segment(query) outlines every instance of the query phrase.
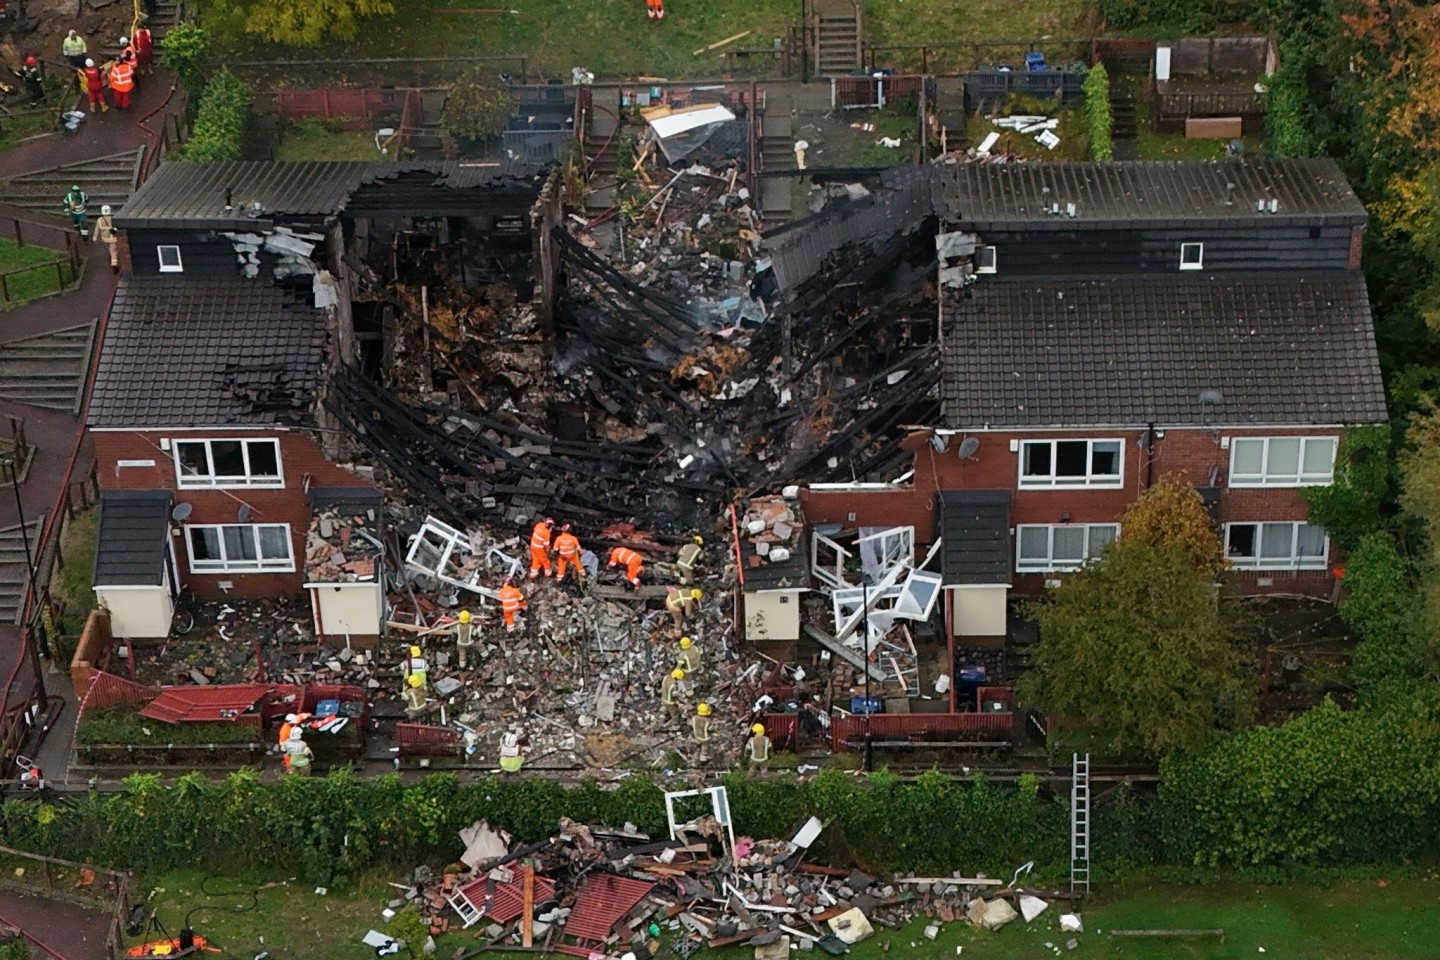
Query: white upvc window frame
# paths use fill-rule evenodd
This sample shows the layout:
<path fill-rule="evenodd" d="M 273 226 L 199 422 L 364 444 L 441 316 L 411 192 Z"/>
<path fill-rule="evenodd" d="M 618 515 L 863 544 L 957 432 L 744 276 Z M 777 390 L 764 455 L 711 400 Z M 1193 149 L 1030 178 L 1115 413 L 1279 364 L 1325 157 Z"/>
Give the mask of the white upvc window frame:
<path fill-rule="evenodd" d="M 185 524 L 183 529 L 189 567 L 191 574 L 274 573 L 294 573 L 296 569 L 291 525 L 282 523 L 238 523 L 234 524 Z M 226 557 L 225 529 L 247 529 L 254 548 L 255 559 Z M 262 528 L 283 529 L 286 558 L 266 558 L 261 555 L 261 532 Z M 216 536 L 221 559 L 196 559 L 193 534 L 206 530 L 218 531 Z"/>
<path fill-rule="evenodd" d="M 974 254 L 975 274 L 996 274 L 998 270 L 998 251 L 994 245 L 978 245 Z M 982 251 L 989 251 L 989 265 L 982 265 Z"/>
<path fill-rule="evenodd" d="M 183 258 L 180 245 L 172 244 L 156 245 L 158 272 L 163 273 L 184 273 Z M 164 251 L 173 251 L 174 263 L 167 265 Z"/>
<path fill-rule="evenodd" d="M 1328 568 L 1329 540 L 1322 528 L 1307 521 L 1245 521 L 1225 523 L 1224 540 L 1226 555 L 1233 567 L 1238 570 L 1269 571 L 1322 571 Z M 1263 545 L 1266 526 L 1271 527 L 1289 527 L 1289 551 L 1286 557 L 1263 557 Z M 1300 556 L 1298 550 L 1301 527 L 1319 530 L 1324 537 L 1320 555 Z M 1252 554 L 1236 554 L 1232 545 L 1233 530 L 1241 527 L 1253 527 Z"/>
<path fill-rule="evenodd" d="M 1182 242 L 1180 245 L 1179 266 L 1180 271 L 1198 271 L 1203 269 L 1204 257 L 1204 242 Z M 1194 250 L 1196 254 L 1194 262 L 1187 260 L 1187 251 Z"/>
<path fill-rule="evenodd" d="M 1229 437 L 1230 458 L 1227 483 L 1230 488 L 1292 488 L 1329 485 L 1333 483 L 1335 458 L 1338 453 L 1339 437 L 1334 435 L 1309 436 Z M 1285 442 L 1298 441 L 1299 447 L 1296 473 L 1279 474 L 1271 470 L 1271 446 L 1278 441 Z M 1237 478 L 1236 461 L 1240 450 L 1257 443 L 1261 444 L 1260 473 L 1242 473 Z M 1311 444 L 1328 444 L 1330 448 L 1329 469 L 1323 473 L 1305 470 L 1307 450 Z"/>
<path fill-rule="evenodd" d="M 1073 523 L 1069 524 L 1027 524 L 1017 525 L 1015 531 L 1015 569 L 1018 574 L 1030 574 L 1075 571 L 1096 559 L 1107 545 L 1119 537 L 1120 528 L 1119 523 Z M 1055 558 L 1055 534 L 1057 530 L 1084 530 L 1084 545 L 1083 556 L 1077 560 Z M 1023 557 L 1024 531 L 1038 529 L 1047 531 L 1046 556 L 1043 560 Z M 1113 531 L 1112 535 L 1096 548 L 1094 532 L 1098 529 L 1108 529 Z"/>
<path fill-rule="evenodd" d="M 206 488 L 244 488 L 283 489 L 285 485 L 280 439 L 268 437 L 237 437 L 191 438 L 187 437 L 171 439 L 171 448 L 177 487 L 183 489 Z M 241 475 L 216 475 L 215 469 L 214 443 L 239 443 L 245 472 Z M 275 476 L 257 476 L 252 473 L 250 444 L 273 444 L 277 472 Z M 181 447 L 190 444 L 204 444 L 208 474 L 187 473 L 181 459 Z"/>
<path fill-rule="evenodd" d="M 1045 439 L 1027 439 L 1018 441 L 1017 489 L 1115 489 L 1124 487 L 1125 455 L 1125 440 L 1118 437 L 1103 438 Z M 1057 476 L 1056 471 L 1058 445 L 1069 443 L 1086 443 L 1085 459 L 1087 472 L 1083 478 Z M 1118 444 L 1116 455 L 1117 474 L 1092 474 L 1096 444 Z M 1050 474 L 1044 475 L 1026 475 L 1027 447 L 1049 445 Z"/>

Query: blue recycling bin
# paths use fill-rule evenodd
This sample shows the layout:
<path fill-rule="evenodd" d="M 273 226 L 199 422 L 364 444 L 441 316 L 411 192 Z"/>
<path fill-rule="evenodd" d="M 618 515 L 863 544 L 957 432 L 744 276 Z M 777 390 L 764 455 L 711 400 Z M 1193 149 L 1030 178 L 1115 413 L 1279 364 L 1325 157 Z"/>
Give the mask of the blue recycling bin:
<path fill-rule="evenodd" d="M 960 664 L 956 672 L 956 683 L 957 691 L 956 702 L 963 707 L 976 705 L 979 688 L 986 685 L 988 681 L 988 671 L 983 665 L 975 664 Z"/>

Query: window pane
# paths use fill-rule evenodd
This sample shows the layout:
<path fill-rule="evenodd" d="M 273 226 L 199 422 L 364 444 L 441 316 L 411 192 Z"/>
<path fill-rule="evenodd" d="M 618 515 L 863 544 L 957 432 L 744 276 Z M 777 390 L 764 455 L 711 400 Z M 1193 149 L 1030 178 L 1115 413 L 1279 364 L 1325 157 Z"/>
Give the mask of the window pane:
<path fill-rule="evenodd" d="M 1084 479 L 1087 475 L 1087 459 L 1089 444 L 1085 441 L 1060 441 L 1055 444 L 1056 452 L 1055 457 L 1057 478 Z"/>
<path fill-rule="evenodd" d="M 221 560 L 219 532 L 214 528 L 200 527 L 190 527 L 189 531 L 192 555 L 196 562 L 208 560 L 217 561 Z"/>
<path fill-rule="evenodd" d="M 242 447 L 241 441 L 234 440 L 211 441 L 211 455 L 216 477 L 239 477 L 245 475 Z"/>
<path fill-rule="evenodd" d="M 1028 442 L 1024 444 L 1023 470 L 1024 476 L 1047 477 L 1051 476 L 1051 444 L 1047 442 Z"/>
<path fill-rule="evenodd" d="M 1332 475 L 1335 455 L 1335 440 L 1328 438 L 1315 438 L 1304 441 L 1303 473 L 1308 477 L 1328 477 Z"/>
<path fill-rule="evenodd" d="M 1048 528 L 1043 526 L 1022 526 L 1019 531 L 1019 555 L 1022 560 L 1032 560 L 1043 561 L 1049 558 L 1049 543 Z"/>
<path fill-rule="evenodd" d="M 1095 477 L 1118 477 L 1120 473 L 1120 457 L 1121 443 L 1117 441 L 1101 441 L 1091 444 L 1091 474 Z"/>
<path fill-rule="evenodd" d="M 252 478 L 278 478 L 279 474 L 278 453 L 278 445 L 271 441 L 252 441 L 247 444 L 249 459 L 249 473 Z"/>
<path fill-rule="evenodd" d="M 233 563 L 238 560 L 256 560 L 255 538 L 253 528 L 249 526 L 231 526 L 222 527 L 225 552 L 227 562 Z"/>
<path fill-rule="evenodd" d="M 1228 554 L 1232 557 L 1255 557 L 1256 524 L 1233 524 L 1228 529 Z"/>
<path fill-rule="evenodd" d="M 267 560 L 289 560 L 289 543 L 288 528 L 282 525 L 267 525 L 258 527 L 261 557 Z"/>
<path fill-rule="evenodd" d="M 1256 439 L 1233 439 L 1232 444 L 1232 474 L 1237 477 L 1257 477 L 1263 472 L 1263 455 L 1264 441 Z"/>
<path fill-rule="evenodd" d="M 1118 525 L 1097 525 L 1089 528 L 1089 548 L 1087 556 L 1091 558 L 1098 557 L 1108 545 L 1116 539 L 1118 532 Z"/>
<path fill-rule="evenodd" d="M 1318 558 L 1323 557 L 1325 553 L 1326 537 L 1324 529 L 1317 525 L 1307 524 L 1300 524 L 1296 539 L 1296 551 L 1298 556 L 1302 558 Z"/>
<path fill-rule="evenodd" d="M 206 476 L 210 474 L 206 453 L 206 447 L 205 443 L 187 442 L 180 442 L 176 444 L 177 454 L 180 465 L 182 476 Z"/>
<path fill-rule="evenodd" d="M 1085 557 L 1085 547 L 1086 531 L 1084 527 L 1055 527 L 1053 538 L 1053 559 L 1057 562 L 1065 561 L 1076 562 L 1082 561 Z"/>
<path fill-rule="evenodd" d="M 1261 525 L 1262 529 L 1261 542 L 1261 558 L 1266 559 L 1287 559 L 1292 557 L 1293 538 L 1295 525 L 1290 523 L 1266 523 Z"/>
<path fill-rule="evenodd" d="M 1266 472 L 1267 478 L 1278 480 L 1297 477 L 1299 473 L 1300 453 L 1301 442 L 1299 438 L 1270 439 Z"/>

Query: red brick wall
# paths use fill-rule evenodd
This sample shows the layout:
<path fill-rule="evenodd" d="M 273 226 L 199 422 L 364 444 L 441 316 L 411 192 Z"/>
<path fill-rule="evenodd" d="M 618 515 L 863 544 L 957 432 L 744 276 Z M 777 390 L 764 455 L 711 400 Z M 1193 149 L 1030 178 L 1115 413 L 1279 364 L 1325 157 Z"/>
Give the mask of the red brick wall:
<path fill-rule="evenodd" d="M 183 537 L 171 537 L 180 580 L 202 598 L 214 598 L 226 595 L 247 598 L 291 595 L 302 592 L 304 545 L 309 522 L 307 482 L 316 487 L 364 487 L 370 484 L 330 462 L 309 434 L 292 430 L 228 432 L 218 429 L 191 431 L 92 431 L 99 485 L 102 490 L 170 489 L 176 502 L 188 502 L 193 510 L 187 524 L 236 524 L 237 511 L 242 502 L 252 507 L 251 523 L 287 523 L 291 526 L 292 546 L 297 568 L 296 573 L 190 573 L 188 555 Z M 160 449 L 160 439 L 255 439 L 279 437 L 284 487 L 280 489 L 229 488 L 231 489 L 177 488 L 172 451 Z M 117 460 L 155 460 L 155 467 L 117 467 Z M 234 584 L 227 595 L 216 586 L 223 580 Z"/>
<path fill-rule="evenodd" d="M 1153 463 L 1138 443 L 1140 430 L 987 433 L 974 435 L 981 445 L 970 459 L 962 460 L 956 455 L 962 435 L 951 435 L 944 453 L 935 453 L 927 434 L 916 434 L 905 442 L 915 455 L 913 481 L 905 489 L 872 491 L 802 491 L 802 504 L 808 524 L 839 523 L 844 527 L 914 525 L 918 544 L 931 542 L 934 528 L 933 505 L 937 490 L 1002 489 L 1012 490 L 1011 524 L 1115 522 L 1153 478 L 1177 473 L 1195 486 L 1221 486 L 1221 521 L 1304 520 L 1309 514 L 1297 488 L 1227 488 L 1230 450 L 1220 448 L 1221 438 L 1253 436 L 1339 436 L 1339 429 L 1222 429 L 1217 430 L 1169 429 L 1155 442 Z M 1011 442 L 1027 439 L 1088 439 L 1124 439 L 1122 488 L 1088 490 L 1018 489 L 1019 453 L 1010 451 Z M 1273 581 L 1270 587 L 1255 586 L 1255 591 L 1298 592 L 1329 594 L 1330 574 L 1319 572 L 1259 574 Z M 1041 590 L 1044 576 L 1016 576 L 1016 590 Z M 1258 579 L 1255 575 L 1235 575 L 1236 586 Z"/>

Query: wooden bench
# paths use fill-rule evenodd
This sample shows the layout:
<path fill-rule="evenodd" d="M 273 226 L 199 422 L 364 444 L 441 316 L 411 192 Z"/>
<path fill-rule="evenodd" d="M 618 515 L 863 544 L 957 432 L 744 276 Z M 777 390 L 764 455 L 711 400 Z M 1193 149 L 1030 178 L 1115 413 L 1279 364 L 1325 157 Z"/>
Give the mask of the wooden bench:
<path fill-rule="evenodd" d="M 1113 930 L 1109 934 L 1113 937 L 1181 937 L 1185 938 L 1216 937 L 1223 944 L 1226 933 L 1222 927 L 1214 929 L 1147 929 Z"/>

